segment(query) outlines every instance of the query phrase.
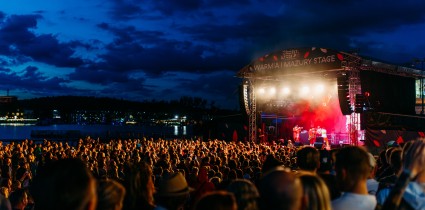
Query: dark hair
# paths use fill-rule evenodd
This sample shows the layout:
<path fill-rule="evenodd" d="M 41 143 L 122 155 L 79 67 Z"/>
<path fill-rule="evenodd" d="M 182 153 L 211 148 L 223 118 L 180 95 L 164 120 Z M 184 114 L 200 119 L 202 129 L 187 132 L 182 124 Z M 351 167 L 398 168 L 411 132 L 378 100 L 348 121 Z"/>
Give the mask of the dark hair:
<path fill-rule="evenodd" d="M 268 171 L 272 170 L 274 168 L 279 166 L 283 166 L 283 162 L 282 162 L 277 159 L 272 155 L 267 155 L 265 160 L 262 166 L 262 172 L 265 173 Z"/>
<path fill-rule="evenodd" d="M 356 146 L 349 146 L 341 149 L 336 155 L 336 159 L 335 168 L 337 172 L 337 177 L 339 176 L 338 174 L 341 173 L 341 169 L 344 169 L 348 172 L 346 173 L 349 178 L 345 180 L 349 183 L 344 183 L 344 188 L 350 188 L 354 186 L 358 181 L 365 179 L 370 175 L 371 167 L 369 161 L 369 156 L 367 152 L 364 148 Z"/>
<path fill-rule="evenodd" d="M 94 186 L 94 178 L 83 162 L 78 159 L 70 158 L 72 159 L 62 159 L 48 163 L 38 171 L 37 176 L 35 177 L 30 189 L 31 195 L 33 196 L 35 203 L 35 209 L 50 210 L 55 210 L 59 209 L 64 210 L 76 210 L 86 206 L 96 195 L 94 191 L 92 194 L 89 193 L 92 185 Z"/>
<path fill-rule="evenodd" d="M 259 183 L 260 201 L 260 209 L 274 210 L 283 209 L 296 209 L 300 208 L 301 204 L 302 192 L 302 187 L 300 179 L 293 173 L 287 170 L 283 169 L 283 167 L 279 167 L 264 174 Z"/>
<path fill-rule="evenodd" d="M 233 194 L 229 192 L 225 191 L 213 191 L 215 192 L 208 193 L 203 196 L 196 202 L 194 206 L 194 210 L 237 210 L 237 205 L 236 200 Z"/>
<path fill-rule="evenodd" d="M 144 162 L 138 163 L 127 163 L 124 168 L 124 172 L 125 176 L 124 181 L 124 186 L 126 190 L 126 193 L 124 201 L 124 209 L 153 209 L 154 206 L 153 201 L 153 189 L 149 189 L 149 181 L 153 185 L 152 175 L 153 175 L 151 166 Z"/>
<path fill-rule="evenodd" d="M 125 194 L 125 188 L 120 183 L 116 181 L 111 179 L 106 179 L 108 180 L 99 180 L 97 190 L 98 196 L 97 209 L 102 210 L 107 210 L 111 209 L 111 210 L 115 209 L 116 205 L 122 205 Z"/>
<path fill-rule="evenodd" d="M 12 207 L 13 207 L 24 201 L 24 197 L 27 196 L 28 196 L 28 194 L 25 189 L 17 189 L 10 194 L 9 198 L 8 198 L 10 202 Z"/>
<path fill-rule="evenodd" d="M 228 187 L 227 186 L 227 191 L 233 193 L 237 202 L 237 205 L 239 210 L 255 210 L 259 209 L 259 200 L 260 196 L 258 191 L 255 185 L 251 182 L 247 180 L 243 179 L 237 179 L 233 181 L 232 181 Z"/>
<path fill-rule="evenodd" d="M 309 171 L 313 171 L 319 168 L 320 164 L 320 153 L 316 148 L 309 146 L 304 146 L 306 147 L 302 147 L 297 153 L 297 164 L 300 169 Z"/>
<path fill-rule="evenodd" d="M 396 173 L 402 169 L 402 149 L 398 148 L 391 150 L 391 152 L 389 162 L 391 167 Z"/>

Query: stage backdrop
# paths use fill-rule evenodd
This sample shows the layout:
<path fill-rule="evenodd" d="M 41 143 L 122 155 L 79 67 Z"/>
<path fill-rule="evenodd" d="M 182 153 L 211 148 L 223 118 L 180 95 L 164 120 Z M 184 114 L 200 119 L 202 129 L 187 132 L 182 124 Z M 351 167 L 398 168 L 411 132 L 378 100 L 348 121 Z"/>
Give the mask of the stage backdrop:
<path fill-rule="evenodd" d="M 367 141 L 365 141 L 365 145 L 371 147 L 384 148 L 394 145 L 392 144 L 396 144 L 400 145 L 408 141 L 417 139 L 417 138 L 421 137 L 425 137 L 424 132 L 420 131 L 413 131 L 391 130 L 380 130 L 366 129 L 366 137 Z"/>

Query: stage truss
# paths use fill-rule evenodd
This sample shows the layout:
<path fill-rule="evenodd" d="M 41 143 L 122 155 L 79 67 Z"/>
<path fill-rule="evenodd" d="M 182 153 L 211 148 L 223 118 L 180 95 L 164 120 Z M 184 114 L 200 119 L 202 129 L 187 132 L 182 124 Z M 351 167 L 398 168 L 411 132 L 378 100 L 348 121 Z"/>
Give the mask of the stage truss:
<path fill-rule="evenodd" d="M 340 62 L 340 68 L 334 68 L 310 72 L 311 73 L 305 72 L 286 74 L 282 77 L 278 76 L 278 77 L 265 74 L 262 72 L 259 73 L 254 67 L 254 62 L 246 66 L 238 72 L 237 76 L 243 79 L 243 95 L 244 107 L 248 117 L 248 139 L 252 142 L 257 142 L 257 117 L 260 113 L 257 112 L 256 87 L 257 81 L 266 80 L 279 81 L 284 78 L 294 76 L 314 74 L 324 74 L 329 73 L 333 75 L 343 72 L 349 75 L 349 88 L 350 106 L 353 111 L 349 117 L 349 124 L 352 125 L 348 127 L 348 142 L 352 145 L 358 145 L 358 136 L 362 134 L 360 123 L 360 115 L 354 112 L 355 100 L 356 94 L 361 94 L 361 83 L 359 75 L 360 71 L 373 71 L 396 75 L 419 78 L 423 78 L 424 76 L 423 71 L 413 68 L 398 66 L 390 64 L 374 61 L 370 59 L 360 57 L 356 54 L 342 52 L 338 52 L 338 55 L 342 55 L 344 59 Z M 294 49 L 284 50 L 283 49 L 284 55 L 286 51 L 293 51 Z M 270 55 L 266 55 L 259 59 L 266 58 Z"/>

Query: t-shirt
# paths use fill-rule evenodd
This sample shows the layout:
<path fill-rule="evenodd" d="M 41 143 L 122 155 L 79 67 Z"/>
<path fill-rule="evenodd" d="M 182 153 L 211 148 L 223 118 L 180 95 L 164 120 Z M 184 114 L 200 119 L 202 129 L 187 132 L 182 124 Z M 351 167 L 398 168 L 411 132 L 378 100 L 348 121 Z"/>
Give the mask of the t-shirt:
<path fill-rule="evenodd" d="M 374 179 L 368 179 L 367 182 L 367 186 L 368 194 L 371 195 L 376 195 L 376 194 L 378 190 L 379 182 L 378 182 Z"/>
<path fill-rule="evenodd" d="M 371 195 L 366 195 L 353 193 L 345 192 L 338 198 L 333 201 L 332 202 L 332 209 L 335 210 L 374 210 L 377 204 L 377 202 L 375 196 Z"/>

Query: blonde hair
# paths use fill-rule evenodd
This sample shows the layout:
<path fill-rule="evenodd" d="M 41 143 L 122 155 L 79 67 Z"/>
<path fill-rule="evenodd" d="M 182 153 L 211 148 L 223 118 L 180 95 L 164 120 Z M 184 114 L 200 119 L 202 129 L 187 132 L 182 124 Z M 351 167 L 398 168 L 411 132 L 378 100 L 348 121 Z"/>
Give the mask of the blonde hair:
<path fill-rule="evenodd" d="M 303 189 L 303 193 L 305 204 L 305 208 L 303 209 L 310 210 L 331 210 L 331 203 L 330 194 L 326 184 L 319 176 L 309 173 L 301 173 L 299 175 L 302 185 Z"/>

